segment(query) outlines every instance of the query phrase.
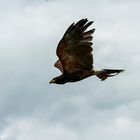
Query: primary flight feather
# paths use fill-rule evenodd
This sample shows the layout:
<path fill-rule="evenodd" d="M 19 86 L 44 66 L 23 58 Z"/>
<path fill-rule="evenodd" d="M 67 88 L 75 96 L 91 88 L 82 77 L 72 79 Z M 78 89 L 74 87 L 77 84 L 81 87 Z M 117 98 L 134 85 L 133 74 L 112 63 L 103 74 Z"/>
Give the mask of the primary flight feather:
<path fill-rule="evenodd" d="M 93 59 L 92 50 L 93 50 L 91 46 L 92 46 L 92 42 L 91 42 L 93 38 L 92 35 L 94 33 L 95 29 L 92 29 L 88 31 L 85 30 L 93 23 L 93 21 L 89 21 L 86 19 L 82 19 L 76 23 L 72 23 L 69 27 L 64 34 L 57 47 L 56 53 L 59 59 L 58 59 L 54 65 L 54 66 L 58 68 L 62 73 L 60 76 L 53 78 L 49 83 L 64 84 L 68 82 L 76 82 L 86 78 L 90 76 L 95 75 L 102 80 L 104 80 L 108 78 L 109 77 L 114 76 L 125 70 L 108 69 L 96 70 L 93 67 Z"/>

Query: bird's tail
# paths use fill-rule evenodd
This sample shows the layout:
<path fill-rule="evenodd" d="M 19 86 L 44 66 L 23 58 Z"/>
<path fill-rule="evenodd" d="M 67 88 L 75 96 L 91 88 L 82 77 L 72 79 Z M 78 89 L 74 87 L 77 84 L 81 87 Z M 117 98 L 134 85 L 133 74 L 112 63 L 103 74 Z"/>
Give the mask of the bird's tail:
<path fill-rule="evenodd" d="M 124 71 L 125 70 L 119 69 L 101 69 L 103 70 L 98 70 L 94 71 L 94 74 L 103 81 L 104 80 L 105 80 L 109 77 L 115 76 L 116 75 Z"/>

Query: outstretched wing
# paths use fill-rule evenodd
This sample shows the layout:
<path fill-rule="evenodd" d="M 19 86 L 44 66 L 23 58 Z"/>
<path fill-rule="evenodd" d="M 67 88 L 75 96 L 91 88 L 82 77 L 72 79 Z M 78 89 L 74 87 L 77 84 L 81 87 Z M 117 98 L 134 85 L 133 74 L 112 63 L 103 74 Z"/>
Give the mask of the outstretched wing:
<path fill-rule="evenodd" d="M 91 42 L 93 37 L 92 36 L 93 32 L 94 34 L 95 29 L 92 29 L 88 31 L 85 30 L 94 22 L 92 21 L 88 22 L 88 20 L 87 19 L 83 19 L 81 20 L 75 24 L 76 23 L 71 24 L 70 26 L 65 33 L 63 37 L 60 41 L 58 45 L 57 50 L 56 52 L 62 65 L 64 72 L 71 73 L 77 70 L 77 69 L 86 70 L 91 70 L 93 67 L 93 57 L 91 51 L 92 53 L 92 47 L 91 49 L 92 42 Z"/>

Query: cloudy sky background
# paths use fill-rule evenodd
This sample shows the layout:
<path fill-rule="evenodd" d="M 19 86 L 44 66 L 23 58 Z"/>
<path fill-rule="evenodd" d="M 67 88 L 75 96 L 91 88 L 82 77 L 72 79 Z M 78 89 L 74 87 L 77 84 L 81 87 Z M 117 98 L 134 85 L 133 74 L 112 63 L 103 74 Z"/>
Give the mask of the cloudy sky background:
<path fill-rule="evenodd" d="M 119 140 L 139 140 L 140 134 L 139 132 L 140 128 L 140 88 L 139 84 L 140 54 L 140 38 L 140 17 L 139 0 L 90 0 L 32 0 L 1 0 L 0 3 L 0 140 Z M 126 69 L 126 72 L 102 82 L 97 77 L 92 77 L 76 83 L 66 84 L 62 86 L 56 85 L 49 85 L 49 81 L 54 77 L 61 73 L 52 66 L 57 58 L 55 54 L 56 47 L 58 42 L 61 38 L 67 27 L 73 22 L 85 17 L 95 21 L 92 27 L 96 28 L 94 36 L 94 59 L 96 68 L 121 68 Z"/>

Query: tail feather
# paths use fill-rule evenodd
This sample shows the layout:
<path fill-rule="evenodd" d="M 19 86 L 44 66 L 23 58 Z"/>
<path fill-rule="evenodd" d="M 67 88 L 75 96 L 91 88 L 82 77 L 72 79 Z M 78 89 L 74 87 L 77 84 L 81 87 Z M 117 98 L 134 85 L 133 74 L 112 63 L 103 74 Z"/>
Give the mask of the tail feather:
<path fill-rule="evenodd" d="M 119 69 L 101 69 L 103 70 L 95 71 L 95 75 L 103 81 L 104 80 L 108 78 L 109 77 L 111 77 L 117 75 L 125 70 Z"/>

